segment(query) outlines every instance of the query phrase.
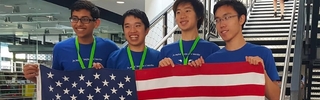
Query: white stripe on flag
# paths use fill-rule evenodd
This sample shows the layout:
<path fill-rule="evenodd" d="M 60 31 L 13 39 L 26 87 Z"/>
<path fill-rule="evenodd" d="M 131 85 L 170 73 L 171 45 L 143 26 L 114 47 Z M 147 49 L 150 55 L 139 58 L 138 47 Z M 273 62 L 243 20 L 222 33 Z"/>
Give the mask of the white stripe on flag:
<path fill-rule="evenodd" d="M 249 73 L 236 74 L 216 75 L 203 75 L 183 76 L 175 76 L 160 78 L 153 79 L 147 80 L 137 81 L 137 90 L 140 91 L 157 89 L 162 88 L 177 87 L 181 87 L 200 86 L 227 86 L 242 85 L 251 84 L 260 85 L 264 85 L 265 81 L 264 74 L 263 74 L 251 72 Z M 161 82 L 161 84 L 158 83 Z"/>
<path fill-rule="evenodd" d="M 152 100 L 265 100 L 265 97 L 263 96 L 235 96 L 231 97 L 186 97 L 182 98 L 184 97 L 174 98 L 169 98 L 153 99 L 149 99 Z"/>

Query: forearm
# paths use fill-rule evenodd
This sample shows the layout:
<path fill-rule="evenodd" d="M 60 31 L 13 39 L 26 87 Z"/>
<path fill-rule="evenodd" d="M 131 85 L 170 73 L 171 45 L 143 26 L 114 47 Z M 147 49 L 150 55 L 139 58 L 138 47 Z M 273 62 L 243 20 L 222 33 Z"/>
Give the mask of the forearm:
<path fill-rule="evenodd" d="M 266 73 L 265 71 L 265 96 L 270 100 L 279 100 L 280 96 L 280 89 L 278 85 L 279 84 L 274 83 L 276 82 L 271 81 L 271 80 L 267 74 Z"/>

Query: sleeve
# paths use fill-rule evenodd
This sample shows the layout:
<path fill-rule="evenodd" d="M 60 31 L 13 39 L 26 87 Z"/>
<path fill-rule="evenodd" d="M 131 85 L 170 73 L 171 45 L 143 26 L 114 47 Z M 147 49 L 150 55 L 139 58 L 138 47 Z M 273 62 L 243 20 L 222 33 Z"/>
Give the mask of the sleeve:
<path fill-rule="evenodd" d="M 109 48 L 108 49 L 110 50 L 110 54 L 115 51 L 118 50 L 119 50 L 119 48 L 116 44 L 116 43 L 108 39 L 105 41 L 109 42 L 108 45 L 109 43 Z"/>
<path fill-rule="evenodd" d="M 107 66 L 104 68 L 115 69 L 116 67 L 115 65 L 116 61 L 114 61 L 113 57 L 114 58 L 115 58 L 114 55 L 116 51 L 112 52 L 114 53 L 111 53 L 105 65 Z"/>
<path fill-rule="evenodd" d="M 157 56 L 155 66 L 157 66 L 158 68 L 159 64 L 159 62 L 163 59 L 160 59 L 160 52 L 157 52 L 157 54 L 156 58 Z"/>
<path fill-rule="evenodd" d="M 162 48 L 160 51 L 159 55 L 158 56 L 158 60 L 159 62 L 166 57 L 165 54 L 165 50 L 166 52 L 165 48 Z"/>
<path fill-rule="evenodd" d="M 272 81 L 276 81 L 280 80 L 280 78 L 276 67 L 274 58 L 272 54 L 272 51 L 269 49 L 267 49 L 265 54 L 265 58 L 263 58 L 266 72 L 267 72 L 267 74 Z"/>
<path fill-rule="evenodd" d="M 59 48 L 62 48 L 58 45 L 60 44 L 56 44 L 53 49 L 53 53 L 52 64 L 52 69 L 59 70 L 64 70 L 63 65 L 62 67 L 62 63 L 61 65 L 59 58 L 60 60 L 59 55 L 59 50 L 62 50 Z"/>
<path fill-rule="evenodd" d="M 214 53 L 219 50 L 220 50 L 220 48 L 217 44 L 213 43 L 213 46 L 212 53 Z"/>

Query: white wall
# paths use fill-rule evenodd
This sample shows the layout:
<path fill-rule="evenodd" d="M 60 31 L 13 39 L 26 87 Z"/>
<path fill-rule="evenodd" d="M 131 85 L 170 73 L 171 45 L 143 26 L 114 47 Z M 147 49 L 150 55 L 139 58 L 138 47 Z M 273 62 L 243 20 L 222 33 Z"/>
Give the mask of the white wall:
<path fill-rule="evenodd" d="M 160 14 L 160 12 L 161 12 L 166 8 L 172 3 L 175 1 L 173 0 L 145 0 L 145 11 L 148 17 L 149 21 L 153 20 L 156 16 Z M 146 45 L 153 48 L 159 43 L 164 36 L 163 35 L 163 20 L 160 20 L 159 22 L 152 27 L 151 27 L 149 32 L 146 38 Z M 175 23 L 173 11 L 171 9 L 168 13 L 167 24 L 168 22 L 167 29 L 167 33 L 172 30 L 172 29 L 174 26 L 174 21 Z M 167 43 L 172 43 L 173 41 L 173 34 L 172 37 L 169 38 Z"/>
<path fill-rule="evenodd" d="M 175 0 L 145 0 L 145 11 L 149 19 L 150 22 L 153 18 L 154 18 L 162 11 Z"/>

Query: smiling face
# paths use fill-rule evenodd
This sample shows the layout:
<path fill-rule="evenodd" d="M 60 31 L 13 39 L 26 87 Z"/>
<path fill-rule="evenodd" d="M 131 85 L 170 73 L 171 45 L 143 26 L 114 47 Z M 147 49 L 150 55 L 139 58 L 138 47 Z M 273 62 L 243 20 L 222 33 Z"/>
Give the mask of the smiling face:
<path fill-rule="evenodd" d="M 197 29 L 197 16 L 193 7 L 191 4 L 192 3 L 187 2 L 185 3 L 180 3 L 177 7 L 176 14 L 175 18 L 176 22 L 181 30 L 182 31 L 187 31 L 195 29 Z"/>
<path fill-rule="evenodd" d="M 136 46 L 144 45 L 145 41 L 145 38 L 148 33 L 149 29 L 147 28 L 148 29 L 144 28 L 147 27 L 143 24 L 142 20 L 132 15 L 127 16 L 124 20 L 124 24 L 123 28 L 126 40 L 127 40 L 129 45 Z"/>
<path fill-rule="evenodd" d="M 245 20 L 245 15 L 240 15 L 242 16 L 238 17 L 239 16 L 236 11 L 235 11 L 233 7 L 226 5 L 219 7 L 216 12 L 215 15 L 216 28 L 218 32 L 218 33 L 225 42 L 228 42 L 234 39 L 235 38 L 243 38 L 241 37 L 242 33 L 242 25 L 244 24 Z"/>
<path fill-rule="evenodd" d="M 93 19 L 91 15 L 90 11 L 83 9 L 79 9 L 81 10 L 74 10 L 72 13 L 71 19 L 70 17 L 72 27 L 74 30 L 77 36 L 81 38 L 83 37 L 87 37 L 90 36 L 90 38 L 93 34 L 93 30 L 99 26 L 100 22 L 100 20 L 98 19 Z"/>

